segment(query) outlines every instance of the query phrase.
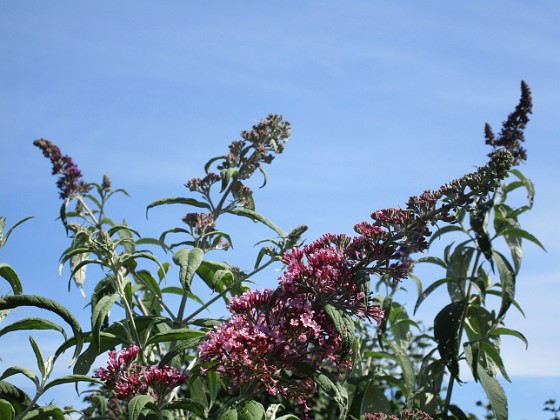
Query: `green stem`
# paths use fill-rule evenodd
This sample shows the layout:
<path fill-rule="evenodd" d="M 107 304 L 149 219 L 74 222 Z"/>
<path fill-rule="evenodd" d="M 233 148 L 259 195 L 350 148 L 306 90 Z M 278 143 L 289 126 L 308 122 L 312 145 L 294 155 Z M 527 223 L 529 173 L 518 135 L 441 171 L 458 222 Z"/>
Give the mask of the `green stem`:
<path fill-rule="evenodd" d="M 132 336 L 133 341 L 139 346 L 140 359 L 145 363 L 144 357 L 143 350 L 140 339 L 134 319 L 134 315 L 124 292 L 123 284 L 122 280 L 122 276 L 118 267 L 114 266 L 111 269 L 115 275 L 117 290 L 123 304 L 129 326 L 129 332 Z"/>
<path fill-rule="evenodd" d="M 101 228 L 99 221 L 97 219 L 92 211 L 86 203 L 84 199 L 83 199 L 81 195 L 77 195 L 76 197 L 78 200 L 82 205 L 91 219 L 93 223 L 96 227 Z"/>

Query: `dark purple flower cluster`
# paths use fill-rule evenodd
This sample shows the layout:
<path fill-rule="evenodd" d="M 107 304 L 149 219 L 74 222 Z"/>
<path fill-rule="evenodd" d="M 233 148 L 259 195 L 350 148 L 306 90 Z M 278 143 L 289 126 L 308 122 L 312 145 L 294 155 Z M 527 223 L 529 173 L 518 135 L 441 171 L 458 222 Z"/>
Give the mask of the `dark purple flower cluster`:
<path fill-rule="evenodd" d="M 526 83 L 522 80 L 521 87 L 521 100 L 513 112 L 508 116 L 507 120 L 503 123 L 501 131 L 496 138 L 489 123 L 485 124 L 485 132 L 486 144 L 493 146 L 495 148 L 504 148 L 510 152 L 516 162 L 527 159 L 526 150 L 521 146 L 524 141 L 524 130 L 529 120 L 528 114 L 532 114 L 532 101 L 530 89 Z"/>
<path fill-rule="evenodd" d="M 135 363 L 139 350 L 139 346 L 132 346 L 127 349 L 123 349 L 118 353 L 115 351 L 109 351 L 109 359 L 107 363 L 107 368 L 99 368 L 93 376 L 105 381 L 104 388 L 114 393 L 114 397 L 119 400 L 127 400 L 132 398 L 137 395 L 149 395 L 155 398 L 160 402 L 176 387 L 184 383 L 187 377 L 185 373 L 180 373 L 178 369 L 167 366 L 159 367 L 157 365 L 147 368 L 146 366 Z"/>
<path fill-rule="evenodd" d="M 62 199 L 68 198 L 74 195 L 88 192 L 90 188 L 86 183 L 82 181 L 82 173 L 69 155 L 62 155 L 60 149 L 48 140 L 44 139 L 36 139 L 33 144 L 42 150 L 44 156 L 50 159 L 52 164 L 52 174 L 56 175 L 60 174 L 57 184 Z"/>

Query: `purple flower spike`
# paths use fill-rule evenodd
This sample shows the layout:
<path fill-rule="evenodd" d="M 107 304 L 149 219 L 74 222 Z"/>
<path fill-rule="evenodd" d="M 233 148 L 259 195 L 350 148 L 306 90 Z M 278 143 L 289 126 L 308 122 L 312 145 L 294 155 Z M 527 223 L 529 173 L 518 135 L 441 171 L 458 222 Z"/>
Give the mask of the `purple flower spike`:
<path fill-rule="evenodd" d="M 70 156 L 66 155 L 62 156 L 60 149 L 48 140 L 44 139 L 37 139 L 32 143 L 41 149 L 44 156 L 50 159 L 52 164 L 52 174 L 56 175 L 60 174 L 57 184 L 60 194 L 60 198 L 66 199 L 74 195 L 88 192 L 90 188 L 82 179 L 82 174 Z"/>

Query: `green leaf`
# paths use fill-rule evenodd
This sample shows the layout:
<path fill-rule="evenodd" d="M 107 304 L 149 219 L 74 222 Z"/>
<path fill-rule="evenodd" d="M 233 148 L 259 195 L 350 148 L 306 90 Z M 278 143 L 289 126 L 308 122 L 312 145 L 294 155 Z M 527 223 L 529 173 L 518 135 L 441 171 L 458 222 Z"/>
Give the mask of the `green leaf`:
<path fill-rule="evenodd" d="M 353 399 L 352 405 L 354 405 L 354 400 L 359 403 L 359 407 L 356 407 L 355 417 L 359 417 L 363 413 L 375 413 L 380 412 L 387 413 L 391 412 L 390 400 L 385 396 L 383 387 L 377 385 L 375 380 L 371 380 L 365 384 L 366 386 L 364 391 L 359 395 L 355 395 Z"/>
<path fill-rule="evenodd" d="M 191 399 L 187 398 L 183 398 L 174 400 L 164 406 L 167 409 L 180 409 L 192 412 L 197 416 L 201 418 L 207 418 L 205 413 L 204 406 L 200 403 Z"/>
<path fill-rule="evenodd" d="M 198 248 L 192 249 L 181 249 L 174 254 L 173 259 L 174 263 L 180 266 L 180 272 L 179 274 L 181 283 L 185 291 L 189 291 L 192 280 L 204 257 L 204 252 Z"/>
<path fill-rule="evenodd" d="M 33 338 L 29 336 L 29 340 L 34 353 L 36 358 L 38 368 L 41 373 L 43 379 L 45 379 L 47 374 L 46 365 L 42 354 L 37 344 Z"/>
<path fill-rule="evenodd" d="M 152 396 L 144 395 L 138 395 L 132 398 L 128 404 L 128 418 L 131 420 L 137 420 L 144 408 L 151 408 L 157 411 L 157 407 L 155 403 L 156 401 Z"/>
<path fill-rule="evenodd" d="M 226 158 L 226 156 L 219 156 L 211 158 L 206 164 L 205 163 L 204 170 L 207 175 L 209 172 L 210 167 L 215 161 Z"/>
<path fill-rule="evenodd" d="M 502 291 L 502 300 L 500 310 L 497 317 L 499 320 L 506 313 L 514 300 L 515 296 L 515 287 L 516 279 L 515 272 L 508 261 L 503 255 L 496 251 L 494 251 L 493 256 L 497 266 L 500 278 L 500 284 Z"/>
<path fill-rule="evenodd" d="M 446 276 L 448 278 L 454 279 L 454 282 L 447 282 L 449 297 L 454 301 L 462 300 L 465 296 L 465 281 L 468 276 L 468 272 L 470 267 L 472 258 L 474 254 L 475 248 L 462 246 L 460 244 L 455 249 L 452 255 L 450 256 Z"/>
<path fill-rule="evenodd" d="M 40 385 L 40 381 L 36 374 L 32 371 L 26 368 L 21 367 L 17 366 L 13 366 L 6 369 L 0 377 L 0 381 L 1 381 L 9 377 L 17 374 L 21 374 L 25 376 L 34 382 L 38 389 Z"/>
<path fill-rule="evenodd" d="M 4 235 L 3 232 L 3 227 L 4 229 L 6 219 L 3 217 L 0 218 L 0 248 L 2 248 L 6 243 L 10 236 L 14 230 L 16 228 L 28 220 L 29 220 L 34 217 L 33 216 L 29 216 L 17 222 L 10 228 L 8 230 Z"/>
<path fill-rule="evenodd" d="M 82 382 L 86 382 L 103 386 L 104 382 L 98 379 L 85 375 L 73 374 L 75 375 L 69 375 L 60 377 L 53 380 L 46 384 L 43 390 L 45 391 L 51 388 L 62 384 Z"/>
<path fill-rule="evenodd" d="M 265 169 L 260 166 L 258 168 L 261 173 L 262 173 L 263 177 L 263 184 L 258 188 L 264 188 L 266 185 L 268 181 L 268 177 L 266 172 Z"/>
<path fill-rule="evenodd" d="M 92 342 L 84 352 L 78 357 L 73 370 L 74 375 L 86 375 L 90 370 L 98 355 L 99 355 L 113 349 L 120 344 L 130 344 L 124 336 L 124 332 L 118 335 L 102 332 L 100 334 L 101 343 L 99 348 Z M 90 333 L 87 341 L 92 341 L 92 337 Z"/>
<path fill-rule="evenodd" d="M 491 199 L 485 202 L 478 202 L 473 208 L 470 213 L 470 222 L 471 228 L 475 234 L 478 247 L 488 261 L 491 261 L 492 255 L 492 244 L 487 227 L 491 212 L 495 202 Z"/>
<path fill-rule="evenodd" d="M 463 232 L 462 228 L 456 225 L 448 225 L 441 228 L 437 229 L 431 237 L 429 241 L 429 245 L 431 245 L 436 239 L 445 234 L 450 232 L 459 231 Z"/>
<path fill-rule="evenodd" d="M 525 230 L 520 228 L 512 228 L 501 231 L 501 235 L 508 236 L 512 236 L 529 240 L 537 245 L 546 252 L 545 248 L 542 244 L 536 237 Z"/>
<path fill-rule="evenodd" d="M 163 205 L 178 204 L 183 204 L 196 207 L 203 208 L 210 210 L 209 204 L 202 202 L 192 198 L 177 197 L 173 198 L 163 198 L 155 201 L 148 205 L 146 211 L 146 218 L 147 218 L 149 210 L 154 207 Z"/>
<path fill-rule="evenodd" d="M 211 370 L 206 373 L 206 384 L 208 389 L 210 400 L 210 404 L 213 405 L 216 400 L 218 394 L 219 388 L 219 380 L 217 372 Z"/>
<path fill-rule="evenodd" d="M 116 293 L 104 296 L 99 300 L 95 306 L 92 311 L 92 328 L 93 342 L 98 349 L 100 346 L 100 333 L 102 325 L 104 321 L 112 307 L 119 297 L 120 296 Z"/>
<path fill-rule="evenodd" d="M 205 260 L 201 262 L 201 263 L 196 272 L 213 291 L 223 291 L 223 284 L 216 284 L 215 280 L 219 279 L 223 277 L 221 274 L 215 279 L 216 273 L 221 270 L 229 271 L 229 267 L 223 263 L 212 261 Z"/>
<path fill-rule="evenodd" d="M 1 399 L 0 400 L 0 418 L 3 419 L 7 420 L 11 420 L 14 418 L 15 414 L 15 410 L 13 406 L 7 400 Z"/>
<path fill-rule="evenodd" d="M 157 281 L 149 271 L 145 270 L 138 270 L 140 271 L 132 272 L 133 276 L 137 281 L 143 285 L 145 289 L 153 294 L 158 297 L 162 298 L 162 292 L 159 285 Z"/>
<path fill-rule="evenodd" d="M 25 392 L 13 385 L 9 383 L 4 381 L 0 381 L 0 398 L 9 402 L 14 408 L 17 415 L 33 403 L 31 399 Z"/>
<path fill-rule="evenodd" d="M 480 348 L 481 354 L 485 356 L 486 362 L 487 370 L 489 370 L 488 365 L 491 365 L 492 369 L 490 370 L 495 371 L 494 367 L 498 368 L 505 379 L 509 382 L 511 382 L 506 370 L 498 349 L 495 348 L 491 343 L 487 342 L 480 342 Z"/>
<path fill-rule="evenodd" d="M 31 317 L 16 321 L 0 330 L 0 337 L 9 332 L 23 330 L 54 330 L 59 331 L 63 335 L 65 340 L 67 339 L 66 333 L 62 327 L 55 323 L 47 319 L 41 318 Z"/>
<path fill-rule="evenodd" d="M 416 380 L 413 367 L 410 359 L 403 348 L 390 341 L 385 341 L 386 344 L 388 344 L 394 354 L 395 358 L 401 369 L 406 389 L 406 394 L 407 400 L 411 398 L 414 392 L 414 388 Z"/>
<path fill-rule="evenodd" d="M 0 310 L 11 309 L 22 306 L 34 306 L 39 308 L 48 310 L 55 313 L 64 319 L 71 327 L 76 339 L 76 346 L 71 365 L 75 361 L 83 346 L 82 335 L 82 331 L 78 320 L 74 317 L 70 311 L 60 304 L 48 298 L 39 296 L 29 295 L 17 295 L 13 296 L 6 296 L 0 299 Z"/>
<path fill-rule="evenodd" d="M 163 342 L 171 342 L 176 341 L 187 340 L 193 338 L 198 338 L 200 339 L 205 336 L 205 333 L 199 330 L 195 330 L 187 328 L 179 328 L 159 333 L 154 335 L 148 340 L 146 344 L 151 344 Z"/>
<path fill-rule="evenodd" d="M 262 404 L 256 401 L 252 400 L 248 400 L 243 403 L 238 409 L 238 414 L 237 418 L 240 420 L 260 420 L 264 419 L 265 415 L 265 410 Z"/>
<path fill-rule="evenodd" d="M 526 350 L 528 347 L 528 341 L 526 337 L 521 333 L 518 331 L 501 327 L 503 328 L 497 328 L 492 331 L 491 335 L 497 337 L 503 335 L 508 335 L 516 337 L 522 341 L 526 346 Z"/>
<path fill-rule="evenodd" d="M 220 193 L 223 193 L 227 187 L 227 186 L 231 180 L 236 178 L 238 173 L 238 169 L 236 168 L 229 168 L 225 169 L 222 169 L 220 174 L 221 176 L 221 188 Z"/>
<path fill-rule="evenodd" d="M 340 335 L 342 343 L 341 356 L 344 359 L 348 354 L 353 346 L 355 338 L 355 326 L 351 317 L 347 314 L 339 310 L 331 304 L 328 304 L 323 307 L 325 311 L 334 325 L 335 329 Z"/>
<path fill-rule="evenodd" d="M 508 404 L 506 395 L 503 389 L 495 377 L 489 375 L 484 367 L 477 363 L 477 373 L 481 384 L 487 395 L 497 420 L 508 420 Z M 464 346 L 465 354 L 468 364 L 472 367 L 473 359 L 473 355 L 470 346 Z"/>
<path fill-rule="evenodd" d="M 286 233 L 283 231 L 268 219 L 264 216 L 257 212 L 246 208 L 236 208 L 228 210 L 228 212 L 239 216 L 246 217 L 256 222 L 262 223 L 268 227 L 273 230 L 282 238 L 286 238 Z"/>
<path fill-rule="evenodd" d="M 458 380 L 459 370 L 459 329 L 464 311 L 467 304 L 467 299 L 453 302 L 442 309 L 436 316 L 434 320 L 434 336 L 438 345 L 438 351 L 452 375 Z"/>
<path fill-rule="evenodd" d="M 348 409 L 348 393 L 345 387 L 341 385 L 338 381 L 334 382 L 326 375 L 322 373 L 317 372 L 313 378 L 320 388 L 333 398 L 337 404 L 339 408 L 339 420 L 345 420 Z"/>
<path fill-rule="evenodd" d="M 0 263 L 0 276 L 8 281 L 8 282 L 12 288 L 13 293 L 16 295 L 22 295 L 22 285 L 20 281 L 18 276 L 13 268 L 9 265 L 4 263 Z"/>
<path fill-rule="evenodd" d="M 521 180 L 520 181 L 524 184 L 522 185 L 525 186 L 527 193 L 527 197 L 529 204 L 529 208 L 531 208 L 534 202 L 535 190 L 533 182 L 528 178 L 525 177 L 520 171 L 516 169 L 513 169 L 509 171 Z"/>
<path fill-rule="evenodd" d="M 301 362 L 295 362 L 294 365 L 301 373 L 313 379 L 321 389 L 329 395 L 337 404 L 339 408 L 339 415 L 338 419 L 341 420 L 345 419 L 348 412 L 348 392 L 345 387 L 340 384 L 336 379 L 332 379 L 325 373 L 312 367 L 311 365 Z"/>
<path fill-rule="evenodd" d="M 238 414 L 237 410 L 234 406 L 230 406 L 226 408 L 224 409 L 226 410 L 221 411 L 219 415 L 218 416 L 218 420 L 237 420 L 238 418 Z"/>
<path fill-rule="evenodd" d="M 30 411 L 25 415 L 24 420 L 43 420 L 47 419 L 52 420 L 64 420 L 64 414 L 62 410 L 58 407 L 54 405 L 45 405 L 47 406 L 42 406 L 34 409 Z"/>
<path fill-rule="evenodd" d="M 431 263 L 439 266 L 445 269 L 447 269 L 447 265 L 441 258 L 433 256 L 428 256 L 424 257 L 420 257 L 416 262 L 419 263 Z"/>
<path fill-rule="evenodd" d="M 435 290 L 440 286 L 449 282 L 451 282 L 455 281 L 454 279 L 450 278 L 445 278 L 438 280 L 430 285 L 429 287 L 424 290 L 418 298 L 414 308 L 414 315 L 423 301 Z"/>

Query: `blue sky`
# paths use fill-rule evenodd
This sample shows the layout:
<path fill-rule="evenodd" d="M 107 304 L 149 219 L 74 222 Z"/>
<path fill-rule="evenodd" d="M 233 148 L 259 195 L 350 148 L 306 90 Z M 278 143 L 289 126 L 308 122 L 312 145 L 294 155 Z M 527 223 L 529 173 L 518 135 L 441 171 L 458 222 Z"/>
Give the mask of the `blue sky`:
<path fill-rule="evenodd" d="M 201 174 L 206 159 L 223 153 L 231 139 L 271 112 L 282 114 L 293 124 L 292 138 L 285 152 L 269 168 L 269 185 L 256 193 L 257 209 L 286 229 L 305 223 L 310 226 L 307 237 L 311 240 L 326 232 L 346 232 L 376 209 L 403 205 L 409 196 L 440 185 L 483 164 L 488 151 L 483 140 L 483 126 L 488 120 L 496 130 L 518 101 L 520 80 L 527 80 L 534 94 L 534 113 L 526 133 L 529 159 L 521 170 L 537 184 L 536 207 L 522 222 L 544 243 L 548 253 L 526 243 L 524 266 L 518 282 L 518 299 L 528 317 L 513 313 L 507 324 L 523 332 L 530 341 L 529 351 L 519 341 L 504 342 L 504 359 L 512 378 L 511 418 L 549 418 L 540 411 L 546 398 L 560 398 L 560 360 L 551 356 L 560 344 L 558 297 L 560 290 L 557 207 L 560 154 L 556 128 L 560 119 L 560 4 L 554 1 L 426 2 L 321 1 L 268 3 L 253 1 L 230 2 L 134 1 L 105 2 L 41 1 L 1 1 L 0 5 L 0 212 L 10 224 L 30 214 L 36 217 L 17 230 L 0 254 L 0 261 L 11 264 L 23 279 L 25 293 L 42 294 L 66 303 L 87 326 L 88 317 L 77 289 L 67 293 L 67 270 L 59 278 L 56 261 L 68 243 L 56 218 L 60 204 L 48 163 L 31 144 L 36 137 L 49 138 L 75 159 L 88 181 L 98 181 L 107 172 L 116 186 L 127 188 L 132 197 L 116 199 L 111 210 L 114 219 L 124 218 L 147 237 L 179 224 L 185 208 L 154 210 L 146 222 L 145 206 L 159 197 L 185 195 L 185 180 Z M 235 233 L 235 252 L 218 257 L 245 266 L 252 264 L 253 244 L 269 232 L 235 221 L 225 225 Z M 14 339 L 3 337 L 1 371 L 23 351 L 32 354 L 25 335 Z M 257 279 L 257 287 L 273 287 L 278 272 L 270 271 Z M 418 316 L 433 318 L 429 305 Z M 543 395 L 533 392 L 545 383 Z M 467 390 L 464 401 L 475 401 Z M 91 291 L 91 278 L 85 289 Z"/>

